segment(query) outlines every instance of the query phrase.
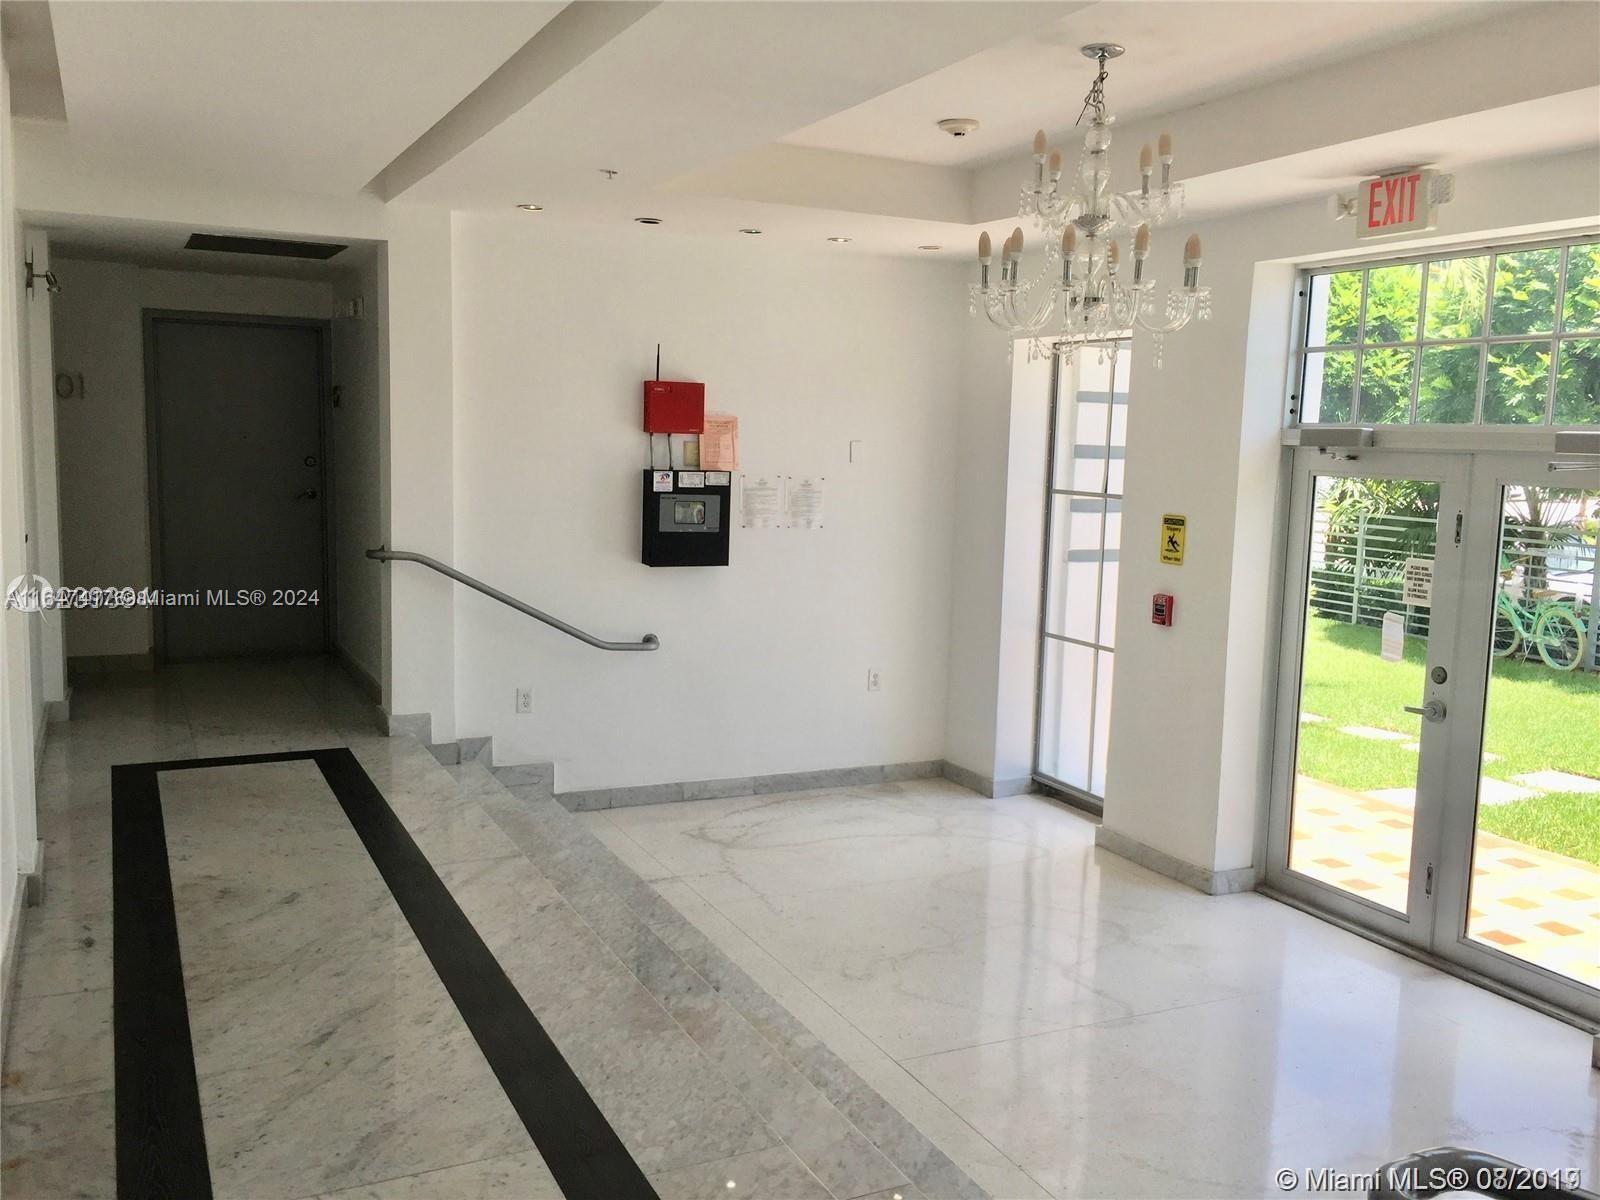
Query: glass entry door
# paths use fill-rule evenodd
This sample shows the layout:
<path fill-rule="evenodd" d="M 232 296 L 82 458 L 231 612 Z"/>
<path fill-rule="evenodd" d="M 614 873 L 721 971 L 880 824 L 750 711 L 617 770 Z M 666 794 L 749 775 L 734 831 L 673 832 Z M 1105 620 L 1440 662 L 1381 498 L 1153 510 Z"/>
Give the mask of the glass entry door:
<path fill-rule="evenodd" d="M 1342 461 L 1305 449 L 1296 459 L 1268 883 L 1283 892 L 1589 1017 L 1600 1015 L 1600 687 L 1594 551 L 1600 520 L 1600 470 L 1551 471 L 1548 457 L 1370 452 Z"/>
<path fill-rule="evenodd" d="M 1475 968 L 1576 1011 L 1600 1013 L 1600 653 L 1600 607 L 1596 603 L 1596 536 L 1600 529 L 1600 469 L 1551 471 L 1547 459 L 1478 455 L 1473 464 L 1466 549 L 1469 565 L 1456 704 L 1462 716 L 1447 779 L 1442 851 L 1441 904 L 1450 920 L 1438 930 L 1437 946 Z"/>
<path fill-rule="evenodd" d="M 1427 944 L 1437 893 L 1433 852 L 1446 773 L 1448 690 L 1434 680 L 1450 677 L 1462 559 L 1455 529 L 1466 502 L 1466 466 L 1460 459 L 1363 453 L 1343 460 L 1304 450 L 1297 462 L 1281 688 L 1288 700 L 1280 714 L 1278 798 L 1269 882 L 1341 915 L 1420 946 Z"/>

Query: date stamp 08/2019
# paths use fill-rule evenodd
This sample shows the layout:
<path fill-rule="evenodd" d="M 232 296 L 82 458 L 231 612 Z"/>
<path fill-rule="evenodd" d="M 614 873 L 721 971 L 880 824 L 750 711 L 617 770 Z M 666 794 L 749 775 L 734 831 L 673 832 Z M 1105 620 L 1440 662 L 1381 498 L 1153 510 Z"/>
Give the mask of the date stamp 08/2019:
<path fill-rule="evenodd" d="M 1364 1172 L 1328 1167 L 1283 1168 L 1274 1173 L 1274 1182 L 1282 1193 L 1424 1196 L 1463 1192 L 1491 1196 L 1514 1196 L 1521 1192 L 1544 1197 L 1552 1192 L 1576 1191 L 1582 1187 L 1582 1170 L 1573 1166 L 1546 1170 L 1511 1164 L 1434 1165 L 1403 1162 Z"/>

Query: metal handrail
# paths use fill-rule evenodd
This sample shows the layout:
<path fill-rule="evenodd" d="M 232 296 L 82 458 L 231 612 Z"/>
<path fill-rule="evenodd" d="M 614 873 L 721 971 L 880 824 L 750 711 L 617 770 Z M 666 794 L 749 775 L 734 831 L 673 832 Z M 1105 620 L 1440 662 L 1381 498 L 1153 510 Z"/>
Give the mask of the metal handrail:
<path fill-rule="evenodd" d="M 518 611 L 599 649 L 610 651 L 655 651 L 659 646 L 659 639 L 653 634 L 646 634 L 638 642 L 620 642 L 603 640 L 483 582 L 465 574 L 429 556 L 413 552 L 393 551 L 380 547 L 366 551 L 366 557 L 380 562 L 407 561 L 423 565 Z"/>

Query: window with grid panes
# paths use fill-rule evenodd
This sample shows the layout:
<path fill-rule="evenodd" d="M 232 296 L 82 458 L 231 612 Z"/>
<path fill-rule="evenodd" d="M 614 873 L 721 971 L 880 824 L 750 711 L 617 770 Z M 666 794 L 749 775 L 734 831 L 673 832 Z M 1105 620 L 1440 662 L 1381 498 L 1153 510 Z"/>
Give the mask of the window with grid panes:
<path fill-rule="evenodd" d="M 1291 420 L 1306 423 L 1385 425 L 1583 426 L 1600 424 L 1600 240 L 1589 240 L 1465 252 L 1308 273 L 1299 389 L 1291 403 Z"/>

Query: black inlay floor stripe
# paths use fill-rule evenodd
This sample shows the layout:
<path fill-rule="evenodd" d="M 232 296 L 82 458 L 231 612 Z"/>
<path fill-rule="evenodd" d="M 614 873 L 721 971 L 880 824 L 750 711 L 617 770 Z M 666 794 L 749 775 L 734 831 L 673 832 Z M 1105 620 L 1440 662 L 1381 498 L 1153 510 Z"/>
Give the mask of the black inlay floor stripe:
<path fill-rule="evenodd" d="M 210 1199 L 212 1192 L 196 1078 L 157 777 L 159 771 L 304 760 L 315 762 L 367 850 L 560 1188 L 569 1200 L 657 1200 L 654 1189 L 413 839 L 348 748 L 137 764 L 113 767 L 114 973 L 114 1031 L 116 1067 L 117 1192 L 119 1200 Z"/>
<path fill-rule="evenodd" d="M 155 767 L 142 764 L 112 767 L 113 937 L 113 1008 L 116 1183 L 119 1200 L 191 1197 L 210 1200 L 212 1191 L 185 994 L 165 834 Z"/>

